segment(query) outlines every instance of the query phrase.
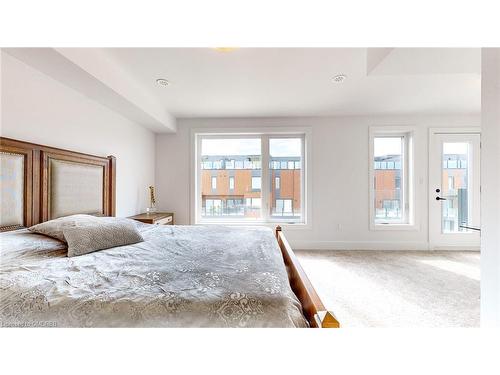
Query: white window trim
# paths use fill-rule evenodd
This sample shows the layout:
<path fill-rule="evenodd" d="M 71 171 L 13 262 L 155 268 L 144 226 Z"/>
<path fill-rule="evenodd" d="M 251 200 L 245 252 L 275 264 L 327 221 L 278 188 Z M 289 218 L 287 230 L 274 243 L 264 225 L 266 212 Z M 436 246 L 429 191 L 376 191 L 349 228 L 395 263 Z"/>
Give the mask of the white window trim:
<path fill-rule="evenodd" d="M 273 228 L 278 224 L 288 230 L 301 229 L 312 230 L 312 178 L 313 171 L 312 164 L 312 127 L 263 127 L 259 128 L 191 128 L 190 157 L 190 224 L 203 224 L 246 225 L 264 225 Z M 276 136 L 291 137 L 302 136 L 304 140 L 302 153 L 303 157 L 301 175 L 303 182 L 303 188 L 301 194 L 301 201 L 303 205 L 301 222 L 289 222 L 277 219 L 272 219 L 267 207 L 263 207 L 263 218 L 254 220 L 248 219 L 237 221 L 233 219 L 203 220 L 198 215 L 201 211 L 201 195 L 198 197 L 198 186 L 197 181 L 201 181 L 201 169 L 197 157 L 201 144 L 201 136 L 234 136 L 234 138 L 257 136 Z M 269 161 L 268 142 L 263 142 L 262 155 L 262 166 L 266 165 L 267 170 Z M 269 186 L 269 175 L 263 171 L 261 185 Z M 269 202 L 268 197 L 269 193 L 268 189 L 262 189 L 261 199 Z"/>
<path fill-rule="evenodd" d="M 369 129 L 369 221 L 369 227 L 371 231 L 386 230 L 392 231 L 399 230 L 410 231 L 419 229 L 416 212 L 415 197 L 416 188 L 415 181 L 415 128 L 411 126 L 371 126 Z M 374 178 L 375 174 L 373 158 L 374 154 L 374 138 L 381 136 L 405 136 L 405 144 L 406 150 L 404 150 L 405 155 L 403 169 L 403 179 L 400 183 L 404 184 L 403 193 L 403 204 L 409 206 L 405 208 L 408 223 L 395 223 L 379 224 L 375 223 L 375 212 L 374 201 L 375 197 L 374 184 Z"/>

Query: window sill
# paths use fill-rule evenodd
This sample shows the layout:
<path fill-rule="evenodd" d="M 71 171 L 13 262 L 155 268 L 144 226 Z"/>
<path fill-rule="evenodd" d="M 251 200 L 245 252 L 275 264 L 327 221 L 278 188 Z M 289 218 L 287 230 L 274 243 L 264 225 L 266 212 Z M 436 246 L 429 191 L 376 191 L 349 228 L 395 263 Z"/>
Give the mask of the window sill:
<path fill-rule="evenodd" d="M 418 225 L 412 224 L 377 224 L 371 223 L 370 226 L 370 230 L 375 231 L 417 231 L 420 229 Z"/>
<path fill-rule="evenodd" d="M 195 225 L 213 225 L 236 226 L 265 226 L 273 229 L 278 225 L 287 230 L 299 230 L 312 229 L 312 225 L 307 223 L 301 222 L 292 223 L 290 222 L 256 221 L 249 220 L 247 221 L 226 221 L 220 220 L 218 221 L 206 220 L 195 221 Z"/>

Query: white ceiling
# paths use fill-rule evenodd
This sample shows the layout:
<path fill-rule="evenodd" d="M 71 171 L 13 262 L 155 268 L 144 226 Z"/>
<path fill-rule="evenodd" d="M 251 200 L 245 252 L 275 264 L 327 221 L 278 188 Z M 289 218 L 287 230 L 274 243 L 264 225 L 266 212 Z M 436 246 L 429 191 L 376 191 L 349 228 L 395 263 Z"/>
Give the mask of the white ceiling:
<path fill-rule="evenodd" d="M 379 49 L 339 48 L 240 48 L 227 53 L 208 48 L 127 48 L 123 49 L 102 49 L 104 53 L 154 96 L 170 114 L 178 118 L 187 117 L 246 117 L 399 114 L 431 114 L 480 113 L 480 49 L 435 49 L 383 48 Z M 341 73 L 348 75 L 346 82 L 338 84 L 332 83 L 332 77 Z M 172 84 L 167 87 L 157 86 L 156 78 L 167 78 Z"/>
<path fill-rule="evenodd" d="M 265 117 L 429 114 L 479 114 L 481 102 L 480 50 L 448 48 L 368 48 L 242 48 L 227 52 L 220 52 L 212 48 L 130 48 L 122 49 L 78 48 L 9 48 L 1 50 L 132 120 L 158 133 L 176 131 L 177 118 L 200 117 Z M 347 79 L 341 83 L 332 83 L 332 78 L 339 74 L 347 74 Z M 156 78 L 165 78 L 172 83 L 166 87 L 156 84 Z"/>

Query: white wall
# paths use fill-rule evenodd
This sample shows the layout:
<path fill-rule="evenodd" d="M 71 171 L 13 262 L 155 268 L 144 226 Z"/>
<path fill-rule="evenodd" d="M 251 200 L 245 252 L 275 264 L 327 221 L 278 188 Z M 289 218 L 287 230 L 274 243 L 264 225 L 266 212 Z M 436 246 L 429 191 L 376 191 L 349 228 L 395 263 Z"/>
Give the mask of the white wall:
<path fill-rule="evenodd" d="M 482 54 L 482 167 L 481 180 L 482 188 L 481 221 L 482 225 L 481 240 L 481 326 L 486 327 L 500 327 L 500 166 L 500 49 L 483 49 Z"/>
<path fill-rule="evenodd" d="M 306 126 L 312 128 L 312 197 L 313 201 L 312 214 L 312 229 L 286 229 L 287 237 L 295 248 L 332 249 L 428 249 L 427 204 L 427 148 L 429 127 L 443 127 L 480 126 L 480 116 L 403 116 L 397 117 L 282 118 L 264 119 L 178 119 L 178 130 L 176 134 L 156 135 L 156 151 L 157 159 L 156 178 L 159 208 L 175 212 L 177 224 L 190 224 L 190 156 L 191 129 L 208 127 L 217 128 L 280 127 Z M 409 125 L 418 128 L 415 135 L 416 161 L 416 205 L 419 230 L 413 231 L 369 231 L 368 164 L 368 130 L 370 125 Z"/>
<path fill-rule="evenodd" d="M 7 137 L 101 156 L 114 155 L 117 159 L 117 192 L 116 207 L 117 216 L 128 216 L 145 210 L 148 204 L 147 186 L 154 183 L 155 153 L 155 135 L 150 131 L 134 123 L 109 109 L 23 63 L 4 52 L 1 52 L 2 73 L 1 88 L 2 92 L 1 103 L 1 135 Z"/>

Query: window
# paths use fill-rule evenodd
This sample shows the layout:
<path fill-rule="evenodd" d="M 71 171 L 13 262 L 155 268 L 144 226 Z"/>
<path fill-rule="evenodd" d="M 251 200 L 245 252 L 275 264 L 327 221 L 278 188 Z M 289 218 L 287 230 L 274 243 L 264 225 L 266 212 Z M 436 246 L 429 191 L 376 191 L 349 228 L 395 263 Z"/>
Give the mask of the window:
<path fill-rule="evenodd" d="M 251 184 L 252 190 L 260 190 L 261 188 L 261 177 L 252 177 Z"/>
<path fill-rule="evenodd" d="M 281 158 L 280 166 L 282 170 L 278 172 L 274 170 L 270 170 L 270 181 L 275 180 L 274 189 L 271 185 L 271 198 L 274 203 L 270 213 L 272 218 L 277 218 L 294 220 L 301 217 L 301 203 L 303 187 L 303 179 L 301 169 L 296 167 L 297 163 L 300 167 L 302 156 L 303 138 L 275 138 L 273 137 L 269 139 L 269 149 L 271 158 Z"/>
<path fill-rule="evenodd" d="M 208 216 L 218 216 L 222 215 L 222 201 L 218 199 L 209 199 L 205 201 L 205 215 Z"/>
<path fill-rule="evenodd" d="M 226 214 L 227 215 L 233 216 L 237 216 L 241 217 L 244 216 L 244 207 L 243 200 L 241 199 L 228 199 L 227 198 L 226 203 L 225 211 L 222 212 Z"/>
<path fill-rule="evenodd" d="M 225 135 L 198 134 L 194 136 L 197 143 L 196 150 L 197 167 L 194 190 L 196 199 L 194 211 L 197 222 L 220 220 L 229 221 L 233 220 L 242 221 L 256 220 L 266 222 L 305 223 L 304 198 L 305 190 L 304 186 L 305 166 L 304 156 L 305 134 L 284 135 L 275 133 L 271 135 L 264 134 L 250 135 L 229 134 Z M 238 177 L 238 186 L 234 183 Z"/>
<path fill-rule="evenodd" d="M 202 167 L 209 161 L 220 170 L 217 176 L 211 176 L 214 172 L 200 168 L 199 186 L 197 186 L 198 196 L 202 198 L 198 205 L 201 209 L 198 214 L 199 218 L 221 219 L 236 218 L 241 219 L 261 217 L 261 172 L 260 168 L 261 162 L 261 139 L 257 137 L 244 137 L 240 138 L 230 137 L 226 138 L 208 137 L 200 140 L 200 153 L 198 157 Z M 236 186 L 234 181 L 237 176 L 240 185 Z M 219 179 L 219 188 L 217 192 L 217 179 Z M 230 175 L 226 170 L 234 170 Z M 206 182 L 209 181 L 208 188 Z"/>
<path fill-rule="evenodd" d="M 293 215 L 293 204 L 291 199 L 276 199 L 274 215 L 284 216 L 288 216 Z"/>
<path fill-rule="evenodd" d="M 246 201 L 246 206 L 250 208 L 256 208 L 260 209 L 261 207 L 261 198 L 247 198 Z"/>
<path fill-rule="evenodd" d="M 412 141 L 411 132 L 399 131 L 392 129 L 376 130 L 370 129 L 371 151 L 370 149 L 371 165 L 370 171 L 372 182 L 370 192 L 371 229 L 375 229 L 379 226 L 391 225 L 413 225 L 413 207 L 411 199 L 412 183 L 411 147 Z"/>

